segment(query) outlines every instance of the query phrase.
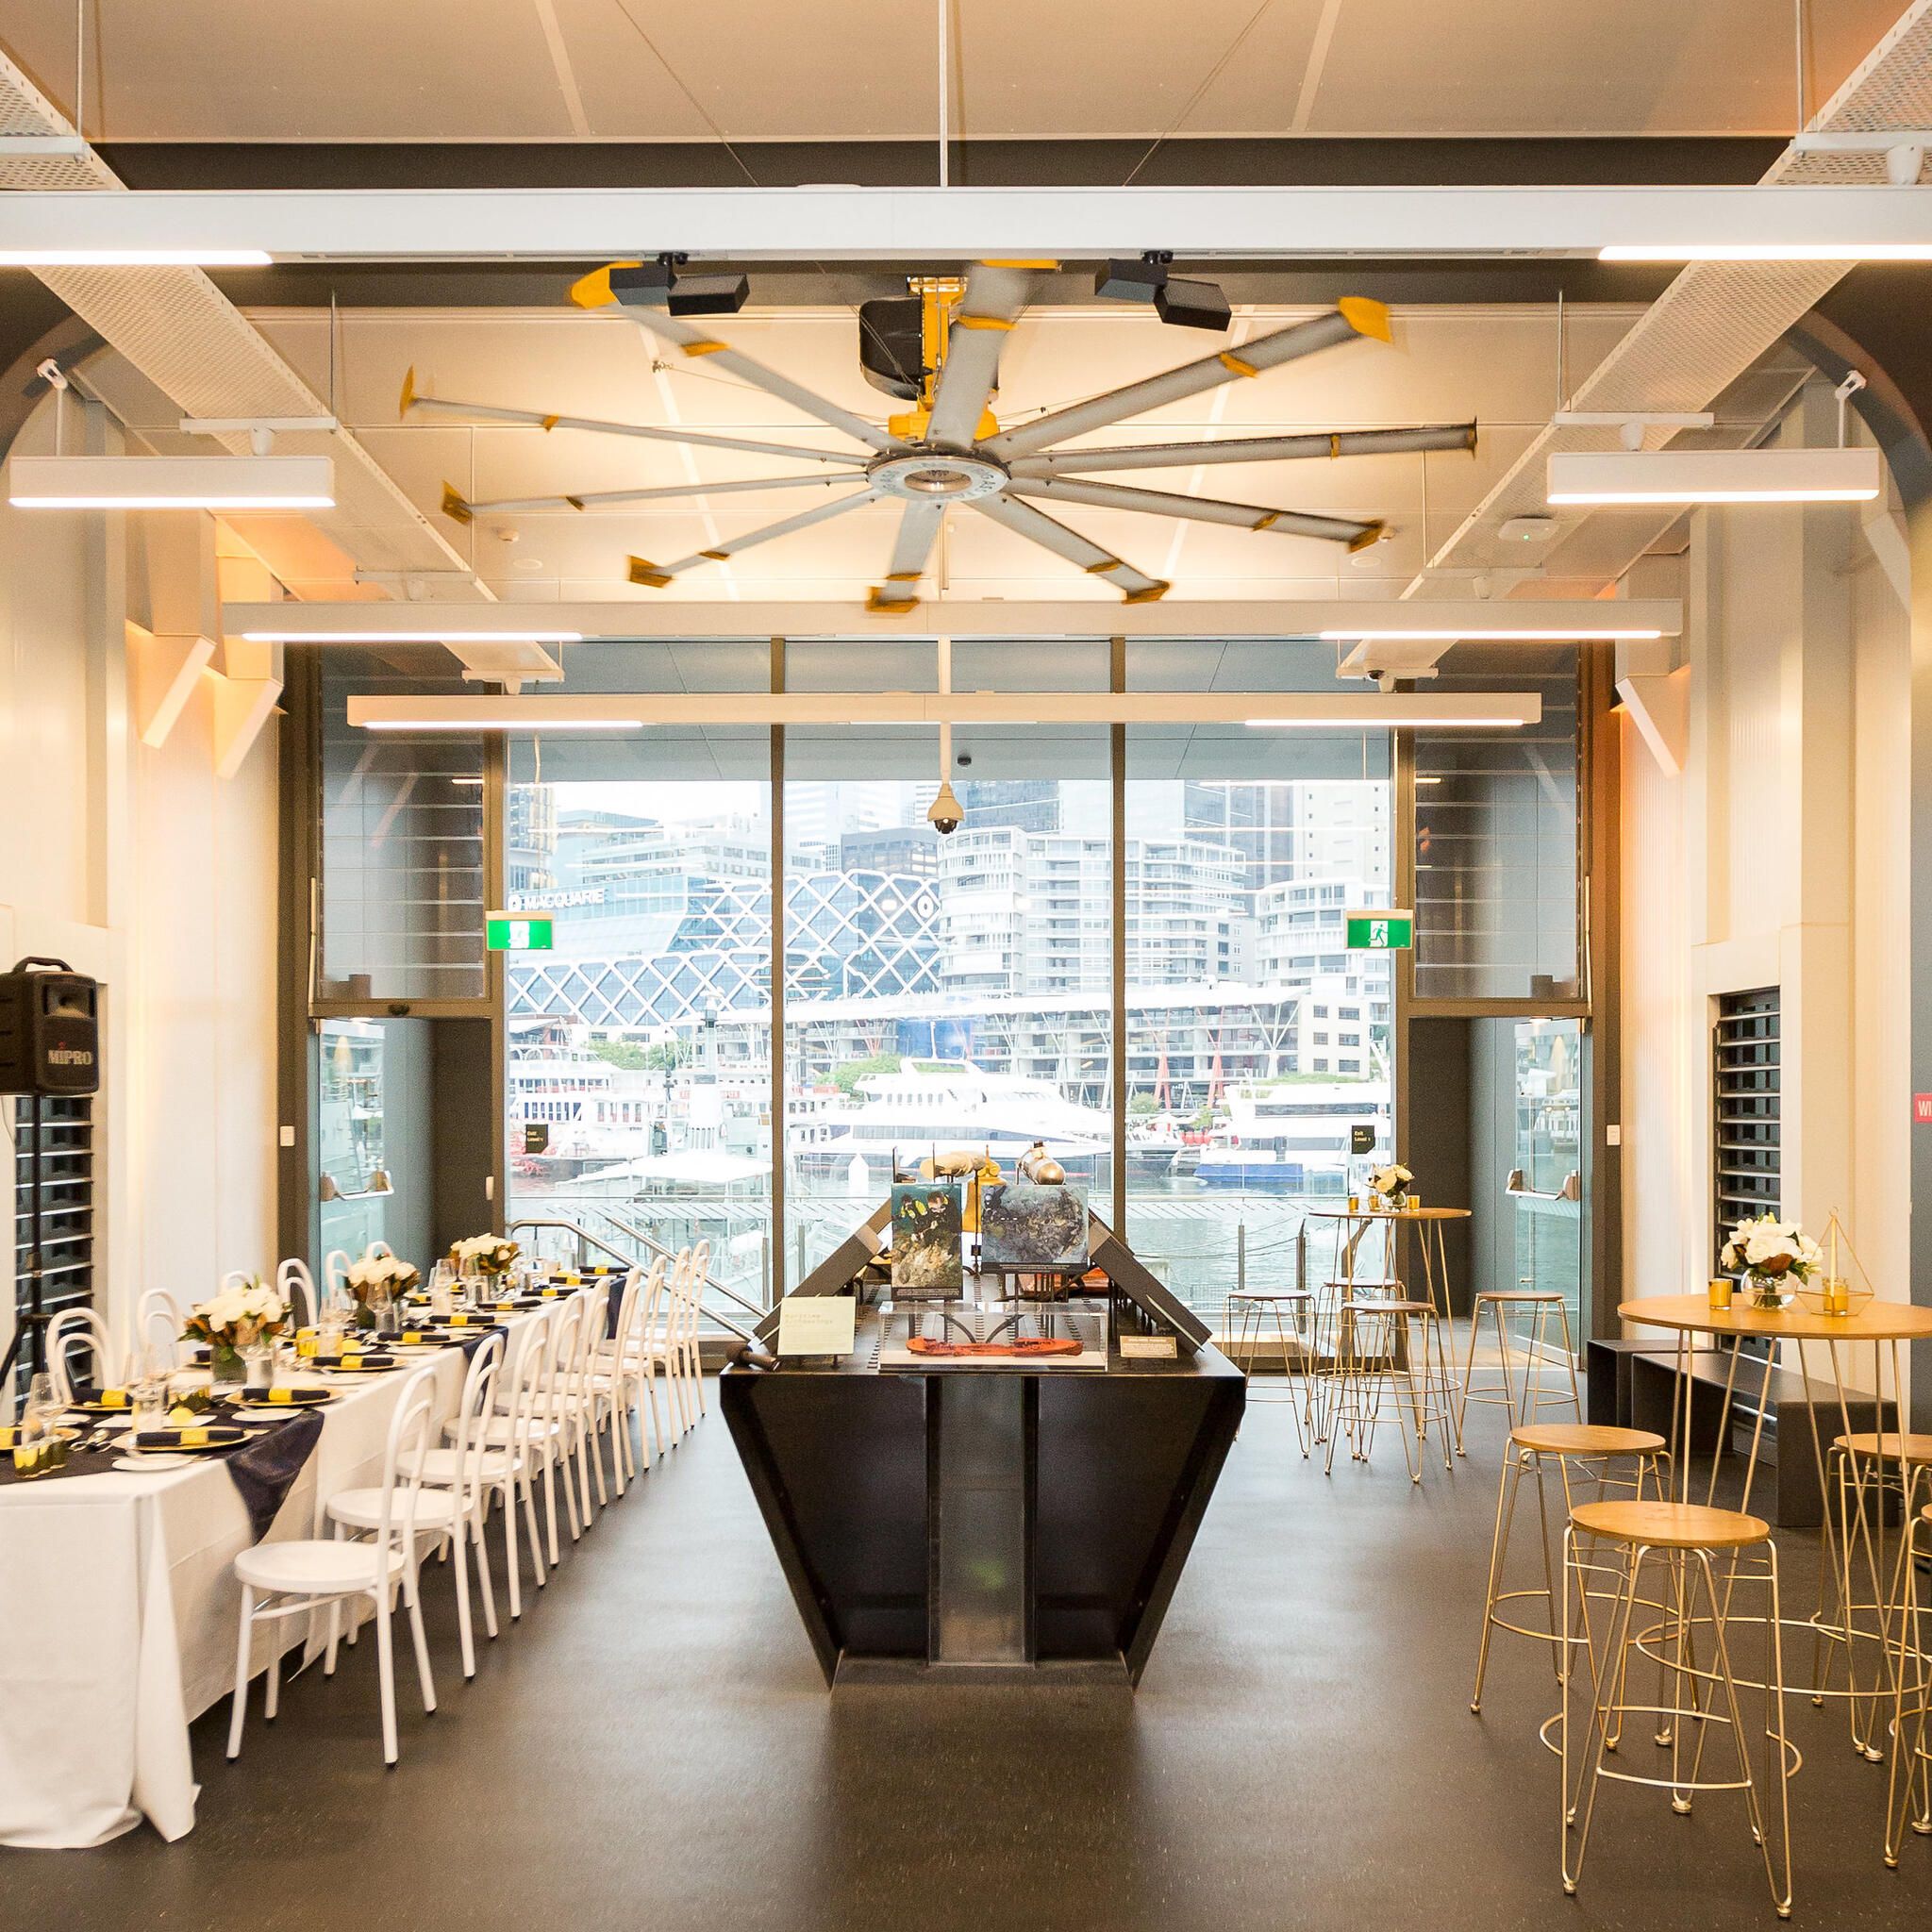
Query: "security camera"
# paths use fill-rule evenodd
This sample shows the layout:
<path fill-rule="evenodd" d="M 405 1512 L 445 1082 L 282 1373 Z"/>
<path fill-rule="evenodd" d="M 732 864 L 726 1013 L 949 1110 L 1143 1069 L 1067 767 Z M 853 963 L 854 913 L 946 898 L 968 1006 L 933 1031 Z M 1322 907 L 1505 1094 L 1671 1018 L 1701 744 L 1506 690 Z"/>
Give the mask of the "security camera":
<path fill-rule="evenodd" d="M 941 837 L 949 836 L 958 829 L 963 818 L 963 809 L 948 782 L 942 782 L 928 809 L 927 818 Z"/>

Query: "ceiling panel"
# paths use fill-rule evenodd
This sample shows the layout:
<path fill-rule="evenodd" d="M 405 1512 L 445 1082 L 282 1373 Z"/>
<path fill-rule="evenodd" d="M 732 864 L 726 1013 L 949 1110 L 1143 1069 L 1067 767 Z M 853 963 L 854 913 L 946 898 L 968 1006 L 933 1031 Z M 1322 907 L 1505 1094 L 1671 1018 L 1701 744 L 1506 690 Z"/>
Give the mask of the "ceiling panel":
<path fill-rule="evenodd" d="M 786 7 L 762 0 L 96 0 L 97 41 L 89 74 L 88 131 L 111 140 L 707 139 L 918 139 L 935 132 L 938 107 L 934 8 L 907 0 L 820 0 Z M 1193 0 L 1183 15 L 1158 0 L 957 0 L 954 127 L 969 137 L 1102 135 L 1788 132 L 1793 112 L 1790 0 L 1274 0 L 1257 17 L 1256 0 Z M 73 100 L 74 0 L 7 0 L 0 39 L 64 108 Z M 1823 100 L 1898 15 L 1900 0 L 1810 0 L 1817 97 Z"/>

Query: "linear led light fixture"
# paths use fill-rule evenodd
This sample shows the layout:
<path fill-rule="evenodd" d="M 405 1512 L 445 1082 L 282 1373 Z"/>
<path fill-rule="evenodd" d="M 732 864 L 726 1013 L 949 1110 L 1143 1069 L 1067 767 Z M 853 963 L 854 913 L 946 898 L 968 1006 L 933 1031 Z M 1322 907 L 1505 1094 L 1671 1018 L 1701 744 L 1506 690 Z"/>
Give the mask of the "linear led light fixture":
<path fill-rule="evenodd" d="M 327 508 L 335 502 L 332 460 L 318 456 L 214 457 L 116 456 L 15 457 L 10 465 L 9 501 L 15 508 L 66 509 L 196 509 L 259 510 Z"/>
<path fill-rule="evenodd" d="M 1312 729 L 1507 727 L 1541 722 L 1541 697 L 1533 691 L 1417 693 L 1324 690 L 1296 692 L 1108 692 L 1069 691 L 687 693 L 589 692 L 551 696 L 354 694 L 347 699 L 346 719 L 353 728 L 426 731 L 530 731 L 631 730 L 644 727 L 781 724 L 840 727 L 1070 724 L 1210 724 Z"/>
<path fill-rule="evenodd" d="M 82 248 L 0 249 L 0 266 L 30 269 L 81 267 L 187 267 L 210 268 L 272 267 L 274 257 L 261 249 L 200 247 L 187 248 Z"/>
<path fill-rule="evenodd" d="M 1860 448 L 1786 449 L 1771 448 L 1724 451 L 1665 449 L 1646 452 L 1557 453 L 1547 458 L 1546 499 L 1552 505 L 1746 504 L 1872 501 L 1883 492 L 1883 472 L 1879 451 Z"/>
<path fill-rule="evenodd" d="M 467 631 L 448 628 L 417 626 L 375 629 L 340 630 L 318 630 L 303 628 L 254 628 L 240 633 L 245 641 L 273 643 L 364 644 L 438 643 L 480 645 L 505 643 L 568 644 L 584 641 L 583 633 L 577 631 L 526 628 Z"/>
<path fill-rule="evenodd" d="M 1336 642 L 1382 641 L 1652 641 L 1668 634 L 1660 627 L 1635 624 L 1567 625 L 1554 625 L 1529 615 L 1523 623 L 1501 624 L 1486 607 L 1473 606 L 1472 609 L 1483 609 L 1483 617 L 1465 625 L 1446 626 L 1438 619 L 1426 627 L 1398 627 L 1378 616 L 1357 627 L 1328 629 L 1318 633 L 1322 641 Z M 1534 604 L 1525 608 L 1533 613 Z"/>
<path fill-rule="evenodd" d="M 1932 242 L 1705 242 L 1609 244 L 1600 249 L 1597 259 L 1607 262 L 1675 263 L 1704 261 L 1737 263 L 1843 261 L 1857 262 L 1906 262 L 1932 260 Z"/>

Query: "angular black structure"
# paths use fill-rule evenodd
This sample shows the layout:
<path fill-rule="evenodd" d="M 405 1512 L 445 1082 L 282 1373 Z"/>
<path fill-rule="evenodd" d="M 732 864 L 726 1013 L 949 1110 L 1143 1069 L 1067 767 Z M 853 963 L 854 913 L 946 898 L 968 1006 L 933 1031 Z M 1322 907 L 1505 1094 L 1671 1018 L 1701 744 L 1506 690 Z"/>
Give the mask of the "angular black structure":
<path fill-rule="evenodd" d="M 873 1362 L 880 1318 L 862 1310 L 855 1353 L 832 1368 L 728 1369 L 720 1380 L 723 1409 L 828 1686 L 920 1674 L 936 1679 L 1070 1677 L 1138 1684 L 1242 1413 L 1246 1379 L 1206 1338 L 1206 1330 L 1098 1224 L 1093 1255 L 1114 1282 L 1114 1329 L 1174 1334 L 1176 1350 L 1169 1359 L 1122 1359 L 1115 1336 L 1104 1374 L 1011 1367 L 881 1371 Z M 1135 1291 L 1147 1283 L 1191 1332 L 1144 1307 Z"/>

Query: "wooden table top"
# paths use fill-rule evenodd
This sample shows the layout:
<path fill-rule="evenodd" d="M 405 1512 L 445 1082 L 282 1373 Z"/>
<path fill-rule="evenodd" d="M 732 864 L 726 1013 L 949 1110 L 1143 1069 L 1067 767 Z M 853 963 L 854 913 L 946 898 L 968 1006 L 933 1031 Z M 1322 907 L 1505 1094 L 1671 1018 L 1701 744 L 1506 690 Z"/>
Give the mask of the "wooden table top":
<path fill-rule="evenodd" d="M 1341 1208 L 1318 1208 L 1307 1210 L 1309 1218 L 1330 1218 L 1343 1220 L 1434 1221 L 1472 1217 L 1473 1209 L 1466 1208 L 1428 1206 L 1397 1209 L 1361 1208 L 1351 1209 L 1344 1206 Z"/>
<path fill-rule="evenodd" d="M 1626 1320 L 1655 1326 L 1728 1337 L 1767 1337 L 1802 1340 L 1890 1341 L 1932 1337 L 1932 1307 L 1874 1299 L 1850 1315 L 1825 1315 L 1797 1303 L 1777 1310 L 1754 1309 L 1742 1294 L 1726 1309 L 1712 1309 L 1705 1293 L 1684 1295 L 1642 1297 L 1620 1303 L 1618 1313 Z"/>

